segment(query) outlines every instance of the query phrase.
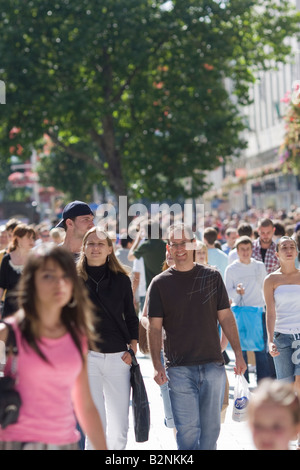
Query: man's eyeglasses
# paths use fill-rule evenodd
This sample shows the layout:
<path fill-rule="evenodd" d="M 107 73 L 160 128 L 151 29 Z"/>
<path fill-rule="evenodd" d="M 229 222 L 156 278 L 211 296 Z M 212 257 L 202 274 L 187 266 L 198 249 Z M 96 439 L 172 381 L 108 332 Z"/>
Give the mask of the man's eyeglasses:
<path fill-rule="evenodd" d="M 191 249 L 195 249 L 193 242 L 193 240 L 187 240 L 179 243 L 169 243 L 169 247 L 175 249 L 184 248 Z"/>

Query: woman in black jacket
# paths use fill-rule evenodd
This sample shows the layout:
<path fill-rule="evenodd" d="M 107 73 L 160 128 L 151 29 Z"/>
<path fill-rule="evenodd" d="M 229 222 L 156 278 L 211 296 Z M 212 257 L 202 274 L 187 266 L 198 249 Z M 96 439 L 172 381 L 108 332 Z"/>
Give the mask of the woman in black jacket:
<path fill-rule="evenodd" d="M 5 292 L 5 298 L 3 308 L 2 317 L 4 318 L 13 314 L 18 310 L 18 306 L 16 296 L 16 289 L 19 281 L 26 261 L 31 250 L 35 244 L 36 234 L 34 228 L 25 224 L 20 223 L 15 228 L 12 235 L 12 241 L 7 252 L 3 257 L 0 270 L 0 300 Z"/>
<path fill-rule="evenodd" d="M 85 234 L 79 260 L 77 264 L 78 273 L 83 279 L 89 291 L 91 299 L 96 307 L 97 321 L 95 327 L 100 338 L 97 345 L 98 351 L 90 350 L 88 358 L 88 366 L 90 386 L 93 398 L 102 420 L 103 425 L 106 431 L 108 450 L 122 450 L 126 447 L 129 422 L 130 382 L 130 372 L 131 356 L 127 349 L 131 347 L 136 354 L 138 337 L 138 318 L 134 308 L 131 282 L 127 273 L 117 259 L 114 253 L 112 241 L 106 232 L 94 227 Z M 86 449 L 92 449 L 90 442 L 86 438 Z"/>

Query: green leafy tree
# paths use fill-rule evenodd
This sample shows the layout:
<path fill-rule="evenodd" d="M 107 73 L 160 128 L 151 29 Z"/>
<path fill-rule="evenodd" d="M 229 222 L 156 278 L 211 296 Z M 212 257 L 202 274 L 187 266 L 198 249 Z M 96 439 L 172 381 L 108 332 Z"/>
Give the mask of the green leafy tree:
<path fill-rule="evenodd" d="M 99 177 L 99 184 L 104 183 L 118 196 L 127 194 L 132 198 L 147 197 L 157 199 L 196 196 L 206 191 L 205 172 L 212 169 L 244 148 L 245 144 L 240 138 L 240 131 L 245 127 L 239 112 L 240 105 L 248 103 L 248 88 L 257 70 L 270 69 L 277 61 L 285 61 L 291 50 L 284 39 L 298 33 L 299 17 L 286 0 L 196 0 L 167 2 L 159 0 L 63 0 L 56 2 L 45 0 L 15 0 L 11 2 L 0 0 L 1 12 L 0 77 L 6 84 L 6 105 L 1 107 L 0 138 L 2 158 L 8 158 L 11 146 L 21 145 L 24 158 L 29 156 L 32 146 L 36 146 L 45 132 L 49 135 L 56 147 L 56 155 L 64 153 L 78 162 L 84 162 L 83 170 L 93 169 Z M 233 103 L 225 84 L 228 78 L 236 98 Z M 10 129 L 16 125 L 22 130 L 10 139 Z M 186 190 L 185 177 L 192 177 L 192 187 Z"/>
<path fill-rule="evenodd" d="M 92 195 L 92 186 L 97 183 L 101 178 L 101 174 L 100 170 L 96 170 L 89 165 L 83 160 L 79 160 L 73 157 L 66 152 L 61 150 L 59 147 L 55 147 L 51 154 L 42 158 L 38 164 L 37 169 L 39 176 L 39 181 L 42 186 L 55 186 L 55 188 L 64 192 L 69 200 L 73 200 L 78 199 L 90 202 Z"/>

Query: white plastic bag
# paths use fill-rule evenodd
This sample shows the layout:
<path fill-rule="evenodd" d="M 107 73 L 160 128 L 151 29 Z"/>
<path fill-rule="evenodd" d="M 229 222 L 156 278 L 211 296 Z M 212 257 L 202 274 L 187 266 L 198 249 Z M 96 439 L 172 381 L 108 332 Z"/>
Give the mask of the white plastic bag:
<path fill-rule="evenodd" d="M 234 391 L 234 401 L 233 406 L 232 417 L 233 421 L 240 422 L 247 420 L 247 409 L 251 395 L 249 388 L 248 383 L 244 376 L 245 375 L 236 375 L 236 381 Z"/>

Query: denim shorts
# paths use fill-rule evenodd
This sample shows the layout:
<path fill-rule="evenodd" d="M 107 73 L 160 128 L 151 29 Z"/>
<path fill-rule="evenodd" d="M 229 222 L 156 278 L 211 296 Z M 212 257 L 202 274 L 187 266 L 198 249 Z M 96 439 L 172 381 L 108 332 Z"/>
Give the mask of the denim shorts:
<path fill-rule="evenodd" d="M 273 341 L 276 346 L 280 356 L 273 357 L 274 361 L 277 379 L 284 380 L 288 382 L 293 382 L 295 376 L 300 375 L 300 334 L 286 334 L 275 332 Z"/>

